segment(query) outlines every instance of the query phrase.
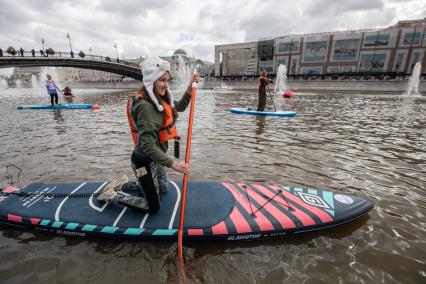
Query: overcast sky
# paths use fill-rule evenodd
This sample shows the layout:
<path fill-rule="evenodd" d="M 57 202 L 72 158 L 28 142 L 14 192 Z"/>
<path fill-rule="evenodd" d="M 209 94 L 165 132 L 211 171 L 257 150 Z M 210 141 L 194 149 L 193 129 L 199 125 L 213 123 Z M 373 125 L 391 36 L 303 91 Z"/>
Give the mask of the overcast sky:
<path fill-rule="evenodd" d="M 70 47 L 66 34 L 70 34 L 73 51 L 78 52 L 82 50 L 88 54 L 91 46 L 93 54 L 116 57 L 115 42 L 117 45 L 119 57 L 131 58 L 152 55 L 170 55 L 178 48 L 183 48 L 189 54 L 205 60 L 214 61 L 214 45 L 255 41 L 262 38 L 274 37 L 289 34 L 300 34 L 341 30 L 376 28 L 392 25 L 400 20 L 421 19 L 426 17 L 426 7 L 425 0 L 298 0 L 294 1 L 274 0 L 179 0 L 157 0 L 153 1 L 139 0 L 78 0 L 74 1 L 58 0 L 0 0 L 0 46 L 3 50 L 10 46 L 27 50 L 32 48 L 41 49 L 41 37 L 46 41 L 46 47 L 50 47 L 57 51 L 69 51 Z"/>

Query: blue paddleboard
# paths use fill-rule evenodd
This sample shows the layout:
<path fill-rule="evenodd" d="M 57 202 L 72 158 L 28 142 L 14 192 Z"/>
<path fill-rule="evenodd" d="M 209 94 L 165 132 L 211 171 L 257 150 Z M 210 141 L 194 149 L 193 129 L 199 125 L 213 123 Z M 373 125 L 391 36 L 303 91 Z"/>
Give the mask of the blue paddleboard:
<path fill-rule="evenodd" d="M 229 110 L 233 113 L 242 114 L 254 115 L 269 116 L 278 116 L 289 117 L 293 117 L 298 113 L 294 111 L 259 111 L 251 109 L 245 108 L 232 108 Z"/>
<path fill-rule="evenodd" d="M 18 111 L 19 110 L 30 109 L 36 110 L 43 109 L 95 109 L 99 108 L 99 104 L 62 104 L 58 105 L 31 105 L 17 106 Z"/>
<path fill-rule="evenodd" d="M 184 230 L 184 239 L 195 240 L 237 240 L 275 238 L 334 227 L 341 224 L 349 222 L 366 214 L 373 208 L 373 203 L 366 198 L 352 195 L 341 192 L 277 185 L 208 182 L 204 181 L 189 181 L 187 187 Z M 122 239 L 136 239 L 140 240 L 151 239 L 176 240 L 178 231 L 181 194 L 181 184 L 169 180 L 167 193 L 161 195 L 161 208 L 157 213 L 151 214 L 138 212 L 126 207 L 98 201 L 96 198 L 109 182 L 56 183 L 52 184 L 36 183 L 20 188 L 8 187 L 0 191 L 0 225 L 7 225 L 16 228 L 49 232 L 65 235 L 85 237 L 89 236 Z M 129 191 L 128 194 L 139 195 L 138 191 Z"/>

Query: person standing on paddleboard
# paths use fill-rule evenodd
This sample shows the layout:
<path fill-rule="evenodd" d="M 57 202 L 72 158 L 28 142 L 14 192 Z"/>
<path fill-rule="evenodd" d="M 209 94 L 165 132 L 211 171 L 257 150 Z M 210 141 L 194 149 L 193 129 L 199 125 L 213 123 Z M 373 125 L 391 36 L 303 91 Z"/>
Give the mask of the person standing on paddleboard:
<path fill-rule="evenodd" d="M 51 98 L 51 105 L 58 105 L 58 95 L 57 90 L 61 91 L 60 90 L 57 86 L 55 82 L 52 78 L 50 74 L 47 74 L 47 80 L 45 80 L 45 85 L 47 89 L 47 91 Z"/>
<path fill-rule="evenodd" d="M 146 59 L 141 65 L 143 80 L 143 85 L 140 91 L 130 96 L 127 103 L 127 115 L 135 147 L 131 157 L 131 164 L 137 180 L 136 186 L 143 195 L 138 197 L 129 195 L 125 191 L 135 187 L 135 183 L 129 182 L 127 176 L 122 176 L 110 182 L 105 188 L 102 194 L 97 197 L 98 200 L 126 206 L 139 211 L 153 213 L 160 209 L 160 200 L 159 195 L 167 192 L 166 166 L 180 173 L 189 173 L 190 165 L 173 159 L 166 155 L 168 148 L 168 140 L 179 139 L 176 129 L 177 112 L 183 112 L 191 101 L 191 87 L 193 81 L 198 81 L 198 75 L 194 75 L 190 81 L 187 89 L 180 101 L 175 101 L 169 89 L 170 71 L 170 63 L 154 55 Z"/>
<path fill-rule="evenodd" d="M 257 111 L 264 111 L 266 106 L 266 88 L 268 84 L 268 83 L 272 83 L 272 81 L 268 79 L 266 71 L 263 71 L 257 81 L 259 87 L 258 94 L 258 104 Z"/>

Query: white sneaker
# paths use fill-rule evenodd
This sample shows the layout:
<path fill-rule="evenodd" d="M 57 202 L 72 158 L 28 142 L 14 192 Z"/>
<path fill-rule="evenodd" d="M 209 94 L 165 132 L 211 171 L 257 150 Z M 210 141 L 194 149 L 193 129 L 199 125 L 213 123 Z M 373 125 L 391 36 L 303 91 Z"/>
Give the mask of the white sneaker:
<path fill-rule="evenodd" d="M 100 201 L 104 201 L 106 202 L 111 200 L 114 199 L 117 194 L 116 192 L 121 190 L 122 186 L 129 181 L 128 177 L 125 175 L 119 177 L 114 179 L 109 183 L 107 185 L 99 196 L 97 196 L 97 200 Z"/>

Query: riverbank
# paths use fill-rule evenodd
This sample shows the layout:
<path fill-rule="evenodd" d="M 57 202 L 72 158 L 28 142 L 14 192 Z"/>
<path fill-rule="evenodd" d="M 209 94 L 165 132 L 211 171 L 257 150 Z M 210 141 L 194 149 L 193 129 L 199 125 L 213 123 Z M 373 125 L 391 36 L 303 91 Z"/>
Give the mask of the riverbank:
<path fill-rule="evenodd" d="M 289 80 L 286 85 L 299 93 L 309 93 L 313 92 L 318 93 L 353 93 L 374 94 L 383 93 L 402 94 L 407 90 L 408 80 L 401 81 L 359 80 L 338 81 L 326 80 Z M 58 85 L 66 85 L 73 89 L 99 89 L 136 90 L 140 88 L 143 83 L 139 81 L 132 81 L 128 82 L 71 82 L 67 83 L 59 82 Z M 203 85 L 203 89 L 215 89 L 243 91 L 257 91 L 258 87 L 256 81 L 252 80 L 246 81 L 217 81 L 205 81 Z M 426 80 L 421 80 L 419 86 L 419 93 L 426 96 Z M 20 88 L 32 88 L 31 84 L 23 84 Z M 16 85 L 9 85 L 10 88 L 16 88 Z M 271 91 L 275 85 L 270 85 Z"/>
<path fill-rule="evenodd" d="M 400 81 L 363 80 L 338 81 L 324 80 L 289 80 L 287 83 L 288 87 L 302 93 L 308 93 L 312 92 L 321 93 L 325 92 L 342 93 L 360 93 L 367 94 L 388 93 L 401 94 L 405 92 L 407 88 L 408 80 Z M 209 81 L 204 83 L 204 88 L 209 89 L 229 89 L 247 91 L 254 91 L 258 89 L 257 81 L 226 81 L 223 83 L 220 81 Z M 419 93 L 426 96 L 426 81 L 422 80 L 419 85 Z M 270 85 L 271 91 L 274 86 Z"/>

